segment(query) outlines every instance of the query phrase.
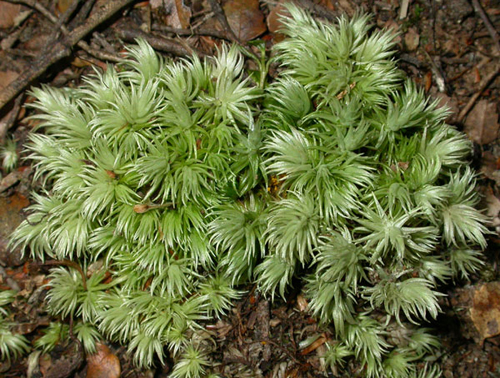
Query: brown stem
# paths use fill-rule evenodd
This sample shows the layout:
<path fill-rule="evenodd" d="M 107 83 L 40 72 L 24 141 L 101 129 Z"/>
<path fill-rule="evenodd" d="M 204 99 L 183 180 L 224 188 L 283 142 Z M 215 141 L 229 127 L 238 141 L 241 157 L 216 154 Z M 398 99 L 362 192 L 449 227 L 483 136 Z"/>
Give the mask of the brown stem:
<path fill-rule="evenodd" d="M 62 29 L 66 29 L 65 25 L 68 21 L 82 0 L 73 0 L 69 7 L 66 10 L 59 18 L 55 20 L 51 20 L 54 24 L 55 27 L 53 32 L 48 39 L 49 43 L 57 38 L 60 32 L 63 31 L 63 33 L 67 34 L 67 30 Z M 52 14 L 47 11 L 46 14 Z"/>

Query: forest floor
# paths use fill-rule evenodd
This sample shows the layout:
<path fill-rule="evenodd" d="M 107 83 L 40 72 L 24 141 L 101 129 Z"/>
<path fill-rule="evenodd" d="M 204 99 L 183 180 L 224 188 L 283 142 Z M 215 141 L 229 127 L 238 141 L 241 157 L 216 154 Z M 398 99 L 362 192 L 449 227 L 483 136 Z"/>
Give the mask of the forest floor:
<path fill-rule="evenodd" d="M 500 253 L 500 145 L 498 139 L 498 119 L 500 87 L 500 44 L 498 32 L 500 25 L 500 2 L 496 0 L 369 0 L 298 0 L 299 5 L 309 10 L 316 18 L 333 20 L 341 14 L 353 15 L 358 8 L 371 13 L 376 28 L 391 28 L 397 34 L 397 57 L 403 70 L 429 95 L 450 107 L 449 123 L 464 131 L 474 143 L 473 165 L 479 172 L 478 181 L 483 200 L 482 208 L 492 219 L 483 269 L 468 282 L 460 281 L 442 289 L 448 294 L 440 303 L 442 311 L 437 320 L 426 326 L 436 329 L 443 346 L 437 360 L 446 378 L 500 377 Z M 265 41 L 268 51 L 280 37 L 278 16 L 282 1 L 234 0 L 153 0 L 140 2 L 131 0 L 75 0 L 0 0 L 0 145 L 15 140 L 18 154 L 23 157 L 23 144 L 33 125 L 25 105 L 33 100 L 26 91 L 33 85 L 78 86 L 83 75 L 90 73 L 94 65 L 102 68 L 121 59 L 125 44 L 139 37 L 146 39 L 158 52 L 167 56 L 180 57 L 194 53 L 209 57 L 223 41 L 247 44 L 256 38 Z M 326 372 L 321 360 L 328 334 L 307 313 L 307 303 L 298 291 L 290 294 L 286 303 L 280 300 L 271 303 L 251 288 L 227 316 L 206 326 L 218 343 L 213 359 L 222 365 L 225 377 L 301 377 L 356 376 L 352 366 L 334 373 Z M 9 306 L 15 330 L 33 340 L 40 336 L 42 328 L 53 321 L 44 310 L 48 269 L 22 257 L 19 251 L 7 249 L 8 236 L 24 218 L 23 209 L 29 205 L 33 174 L 29 163 L 22 160 L 17 169 L 10 173 L 4 172 L 0 181 L 0 290 L 18 290 L 17 300 Z M 0 377 L 115 377 L 118 363 L 123 377 L 168 377 L 169 363 L 157 370 L 137 370 L 123 346 L 108 344 L 100 349 L 97 356 L 84 356 L 76 352 L 70 342 L 63 343 L 49 354 L 32 353 L 12 362 L 0 362 Z M 313 340 L 307 347 L 301 349 L 300 341 Z M 267 343 L 260 342 L 263 334 L 270 335 Z"/>

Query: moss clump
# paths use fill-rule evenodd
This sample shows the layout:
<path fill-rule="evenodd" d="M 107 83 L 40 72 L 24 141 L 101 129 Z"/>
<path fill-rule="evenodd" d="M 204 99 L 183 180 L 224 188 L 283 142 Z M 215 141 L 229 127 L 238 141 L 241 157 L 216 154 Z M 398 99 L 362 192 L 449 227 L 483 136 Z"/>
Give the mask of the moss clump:
<path fill-rule="evenodd" d="M 466 163 L 471 146 L 462 134 L 444 123 L 447 111 L 440 109 L 398 71 L 393 57 L 393 44 L 390 32 L 370 32 L 368 17 L 340 18 L 337 25 L 320 24 L 298 8 L 290 7 L 291 16 L 284 20 L 286 39 L 275 46 L 276 59 L 281 65 L 280 74 L 264 91 L 245 73 L 244 60 L 237 47 L 222 47 L 215 58 L 202 62 L 196 57 L 176 62 L 162 60 L 144 41 L 129 49 L 129 60 L 87 79 L 83 88 L 58 90 L 49 88 L 35 89 L 37 118 L 45 134 L 32 134 L 29 151 L 46 192 L 35 195 L 29 218 L 15 231 L 14 242 L 30 251 L 32 258 L 74 259 L 85 271 L 95 260 L 104 264 L 85 282 L 76 270 L 61 267 L 52 270 L 48 306 L 50 313 L 81 318 L 86 328 L 80 334 L 89 351 L 98 331 L 104 338 L 126 344 L 139 365 L 150 366 L 156 359 L 163 363 L 166 346 L 178 360 L 173 377 L 196 377 L 210 373 L 210 363 L 194 335 L 200 330 L 199 320 L 223 314 L 240 295 L 236 286 L 255 281 L 264 294 L 285 296 L 294 276 L 302 279 L 310 310 L 322 324 L 334 326 L 325 361 L 333 368 L 340 368 L 347 359 L 355 359 L 367 377 L 417 377 L 417 364 L 439 346 L 436 338 L 417 324 L 438 315 L 439 284 L 457 276 L 466 277 L 480 265 L 478 248 L 485 248 L 485 217 L 475 209 L 474 174 Z M 439 375 L 439 369 L 428 365 L 426 376 Z"/>

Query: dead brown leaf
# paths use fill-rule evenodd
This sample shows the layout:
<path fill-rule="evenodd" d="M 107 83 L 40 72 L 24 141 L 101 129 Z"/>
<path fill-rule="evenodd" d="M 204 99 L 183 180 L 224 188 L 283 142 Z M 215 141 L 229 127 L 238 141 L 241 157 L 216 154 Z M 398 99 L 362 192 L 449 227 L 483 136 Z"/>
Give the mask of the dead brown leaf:
<path fill-rule="evenodd" d="M 21 9 L 21 5 L 8 3 L 4 1 L 0 1 L 0 29 L 6 29 L 10 28 L 15 25 L 15 20 L 19 13 Z"/>
<path fill-rule="evenodd" d="M 281 19 L 284 16 L 288 16 L 289 12 L 283 4 L 284 0 L 280 0 L 280 1 L 276 6 L 272 8 L 267 18 L 267 26 L 269 31 L 274 34 L 273 38 L 275 43 L 282 41 L 285 37 L 285 35 L 279 32 L 283 26 Z"/>
<path fill-rule="evenodd" d="M 121 368 L 119 358 L 114 354 L 111 351 L 105 344 L 98 343 L 96 347 L 97 349 L 96 353 L 87 357 L 88 368 L 86 378 L 119 378 L 121 373 Z"/>
<path fill-rule="evenodd" d="M 31 50 L 31 52 L 35 53 L 42 50 L 46 47 L 48 38 L 48 34 L 44 33 L 42 34 L 36 34 L 30 39 L 23 44 L 24 48 L 27 50 Z"/>
<path fill-rule="evenodd" d="M 17 78 L 19 75 L 19 73 L 9 70 L 5 70 L 7 71 L 0 71 L 0 91 L 1 91 Z M 0 119 L 0 133 L 5 130 L 8 126 L 7 125 L 9 119 L 10 121 L 12 114 L 13 116 L 14 109 L 12 109 Z"/>
<path fill-rule="evenodd" d="M 349 17 L 353 17 L 356 11 L 351 1 L 345 0 L 338 0 L 338 4 L 342 10 L 346 12 Z"/>
<path fill-rule="evenodd" d="M 483 175 L 489 179 L 495 181 L 500 187 L 500 172 L 499 168 L 500 158 L 489 151 L 485 151 L 482 156 L 481 163 L 481 171 Z"/>
<path fill-rule="evenodd" d="M 83 361 L 83 354 L 75 342 L 72 342 L 66 346 L 61 355 L 57 356 L 57 359 L 52 356 L 53 358 L 50 365 L 45 372 L 46 373 L 42 372 L 44 378 L 67 378 L 73 375 L 76 370 L 80 367 Z M 40 358 L 40 365 L 42 364 L 42 360 Z M 40 368 L 41 372 L 42 370 L 41 366 Z"/>
<path fill-rule="evenodd" d="M 333 12 L 334 10 L 335 12 L 335 8 L 334 1 L 332 0 L 320 0 L 319 5 L 320 5 L 328 9 Z M 342 6 L 342 2 L 340 5 Z"/>
<path fill-rule="evenodd" d="M 277 33 L 282 27 L 281 18 L 289 13 L 283 4 L 283 0 L 281 0 L 277 5 L 272 8 L 267 18 L 267 26 L 270 32 L 273 33 Z"/>
<path fill-rule="evenodd" d="M 453 123 L 458 115 L 460 110 L 458 104 L 458 98 L 454 95 L 450 97 L 444 93 L 440 92 L 436 90 L 434 92 L 431 87 L 431 94 L 440 101 L 439 102 L 438 107 L 446 107 L 449 109 L 450 113 L 446 121 L 449 123 Z"/>
<path fill-rule="evenodd" d="M 220 340 L 224 340 L 233 328 L 232 324 L 219 320 L 215 325 L 210 327 L 209 329 L 211 330 L 215 330 L 217 334 L 217 338 Z"/>
<path fill-rule="evenodd" d="M 400 45 L 402 40 L 400 30 L 401 26 L 393 19 L 389 19 L 383 24 L 383 28 L 388 30 L 392 32 L 391 33 L 393 37 L 394 42 L 399 45 Z"/>
<path fill-rule="evenodd" d="M 482 145 L 492 143 L 497 138 L 499 126 L 498 121 L 498 114 L 496 110 L 496 104 L 487 100 L 479 100 L 467 117 L 464 130 L 472 141 Z"/>
<path fill-rule="evenodd" d="M 0 197 L 0 260 L 11 265 L 18 265 L 20 261 L 20 252 L 12 251 L 7 247 L 9 240 L 11 234 L 18 225 L 22 222 L 23 218 L 20 213 L 23 208 L 27 207 L 30 203 L 26 197 L 18 193 L 16 193 L 9 197 Z"/>
<path fill-rule="evenodd" d="M 234 33 L 240 41 L 245 42 L 253 39 L 264 33 L 266 30 L 266 26 L 264 22 L 264 16 L 259 7 L 259 0 L 228 0 L 223 7 L 224 11 L 229 24 Z"/>
<path fill-rule="evenodd" d="M 408 29 L 408 30 L 404 37 L 405 43 L 406 46 L 409 51 L 414 51 L 418 48 L 420 39 L 420 37 L 418 33 L 416 28 L 412 27 Z"/>
<path fill-rule="evenodd" d="M 24 335 L 32 333 L 35 329 L 41 326 L 47 326 L 51 323 L 49 317 L 41 317 L 43 318 L 38 318 L 36 322 L 26 323 L 17 323 L 10 329 L 17 334 L 18 334 Z"/>
<path fill-rule="evenodd" d="M 174 28 L 185 29 L 190 26 L 190 19 L 192 15 L 190 7 L 186 6 L 183 0 L 151 0 L 150 5 L 153 10 L 156 9 L 162 8 L 167 15 L 165 21 L 168 25 Z"/>
<path fill-rule="evenodd" d="M 57 8 L 58 13 L 61 14 L 65 12 L 66 12 L 71 4 L 74 0 L 58 0 L 56 10 Z"/>
<path fill-rule="evenodd" d="M 489 282 L 476 288 L 473 293 L 473 305 L 470 311 L 471 320 L 479 334 L 479 342 L 482 344 L 486 339 L 500 334 L 500 282 Z"/>
<path fill-rule="evenodd" d="M 487 205 L 487 214 L 488 216 L 493 218 L 497 217 L 500 212 L 500 199 L 491 191 L 493 190 L 488 190 L 485 197 Z"/>
<path fill-rule="evenodd" d="M 19 76 L 19 73 L 18 73 L 14 71 L 7 70 L 5 71 L 0 71 L 0 92 Z"/>

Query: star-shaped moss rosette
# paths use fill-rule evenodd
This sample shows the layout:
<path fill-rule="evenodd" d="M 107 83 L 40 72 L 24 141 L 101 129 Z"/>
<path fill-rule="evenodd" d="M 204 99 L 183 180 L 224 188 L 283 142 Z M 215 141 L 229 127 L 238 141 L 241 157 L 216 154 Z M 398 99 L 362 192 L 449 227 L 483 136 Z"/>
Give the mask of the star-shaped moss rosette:
<path fill-rule="evenodd" d="M 197 338 L 202 320 L 223 315 L 240 295 L 240 285 L 256 281 L 261 292 L 273 298 L 277 292 L 284 298 L 293 278 L 301 280 L 311 313 L 325 326 L 331 325 L 333 338 L 327 342 L 326 365 L 338 369 L 351 359 L 366 377 L 438 377 L 440 368 L 425 363 L 439 345 L 437 338 L 419 324 L 438 315 L 439 284 L 455 277 L 466 277 L 481 266 L 481 251 L 485 246 L 485 217 L 476 209 L 475 176 L 466 159 L 472 147 L 463 134 L 444 122 L 447 112 L 429 99 L 395 67 L 393 35 L 387 31 L 371 31 L 368 17 L 340 18 L 335 26 L 318 22 L 297 7 L 289 6 L 283 32 L 288 37 L 273 48 L 281 68 L 278 77 L 264 89 L 248 75 L 240 48 L 222 46 L 214 59 L 163 60 L 143 40 L 129 50 L 129 60 L 86 79 L 83 87 L 74 89 L 34 88 L 36 116 L 43 134 L 33 132 L 28 148 L 45 192 L 34 195 L 28 219 L 15 231 L 12 244 L 21 246 L 36 259 L 74 260 L 84 271 L 96 260 L 104 265 L 87 279 L 76 269 L 61 266 L 51 270 L 48 312 L 81 320 L 77 335 L 90 353 L 99 337 L 126 345 L 140 367 L 163 362 L 168 349 L 177 363 L 170 377 L 201 377 L 212 372 L 210 360 Z"/>

